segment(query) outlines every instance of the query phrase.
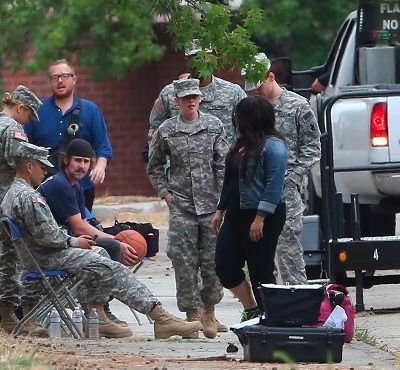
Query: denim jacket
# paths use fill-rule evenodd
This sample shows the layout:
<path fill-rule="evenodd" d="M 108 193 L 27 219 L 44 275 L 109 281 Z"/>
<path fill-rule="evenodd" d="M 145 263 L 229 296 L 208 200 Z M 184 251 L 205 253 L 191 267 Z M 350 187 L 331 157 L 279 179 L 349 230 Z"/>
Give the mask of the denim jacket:
<path fill-rule="evenodd" d="M 285 143 L 280 139 L 276 137 L 268 137 L 265 142 L 263 150 L 259 158 L 249 158 L 247 166 L 247 171 L 245 180 L 239 170 L 240 209 L 256 209 L 259 214 L 265 215 L 274 213 L 277 205 L 283 202 L 283 194 L 285 178 L 285 174 L 287 167 L 288 156 Z M 225 210 L 227 201 L 226 196 L 226 191 L 229 181 L 229 174 L 226 173 L 218 209 Z"/>

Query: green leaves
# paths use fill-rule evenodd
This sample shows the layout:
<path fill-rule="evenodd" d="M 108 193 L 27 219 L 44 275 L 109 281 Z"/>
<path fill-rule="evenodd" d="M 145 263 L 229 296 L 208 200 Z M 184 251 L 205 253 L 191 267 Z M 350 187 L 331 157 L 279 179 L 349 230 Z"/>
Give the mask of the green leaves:
<path fill-rule="evenodd" d="M 123 78 L 128 72 L 145 64 L 159 59 L 163 55 L 164 47 L 158 44 L 155 33 L 155 19 L 160 16 L 169 20 L 166 29 L 172 37 L 172 46 L 177 50 L 183 50 L 185 45 L 194 38 L 201 39 L 203 49 L 212 46 L 215 52 L 212 56 L 200 52 L 191 64 L 203 78 L 209 76 L 216 70 L 223 68 L 231 68 L 239 70 L 245 65 L 250 63 L 258 48 L 251 40 L 252 33 L 258 28 L 262 19 L 262 11 L 258 9 L 245 9 L 239 13 L 233 13 L 224 1 L 187 0 L 183 2 L 179 0 L 38 0 L 2 0 L 0 4 L 0 48 L 1 62 L 9 67 L 16 69 L 23 65 L 30 72 L 46 70 L 50 61 L 62 58 L 77 58 L 80 65 L 89 68 L 96 79 L 102 79 L 110 77 Z M 28 54 L 30 59 L 26 60 Z"/>

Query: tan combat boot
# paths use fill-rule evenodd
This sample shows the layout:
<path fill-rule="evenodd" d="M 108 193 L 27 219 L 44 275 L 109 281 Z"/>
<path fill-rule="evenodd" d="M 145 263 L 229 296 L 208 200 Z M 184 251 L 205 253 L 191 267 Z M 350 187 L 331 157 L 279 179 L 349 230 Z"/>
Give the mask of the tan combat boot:
<path fill-rule="evenodd" d="M 99 318 L 99 331 L 100 337 L 113 338 L 118 338 L 129 337 L 133 335 L 132 331 L 128 327 L 120 325 L 108 319 L 104 310 L 104 306 L 101 304 L 91 305 L 93 304 L 88 304 L 87 307 L 89 315 L 92 309 L 92 308 L 96 308 Z M 85 332 L 86 337 L 88 337 L 88 325 L 86 325 Z M 87 313 L 87 319 L 89 316 Z"/>
<path fill-rule="evenodd" d="M 201 318 L 201 322 L 203 326 L 203 332 L 206 337 L 212 339 L 216 337 L 217 333 L 217 324 L 215 316 L 215 306 L 213 305 L 207 305 L 209 306 L 204 306 L 204 307 Z"/>
<path fill-rule="evenodd" d="M 218 321 L 218 319 L 216 319 L 217 325 L 217 332 L 228 332 L 228 327 Z"/>
<path fill-rule="evenodd" d="M 37 337 L 48 338 L 49 336 L 49 331 L 41 326 L 37 321 L 35 318 L 33 318 L 24 325 L 20 334 L 23 335 L 28 335 Z M 24 317 L 25 316 L 31 311 L 34 306 L 34 305 L 23 304 L 22 307 Z"/>
<path fill-rule="evenodd" d="M 202 324 L 198 321 L 188 322 L 176 317 L 164 310 L 161 304 L 157 304 L 148 314 L 151 319 L 154 320 L 154 331 L 156 339 L 165 339 L 170 337 L 174 335 L 179 335 L 183 337 L 187 337 L 189 335 L 202 329 Z"/>
<path fill-rule="evenodd" d="M 14 311 L 15 309 L 14 305 L 7 303 L 0 302 L 0 310 L 1 318 L 0 329 L 1 329 L 10 334 L 19 322 L 18 318 L 16 316 Z"/>
<path fill-rule="evenodd" d="M 186 312 L 186 321 L 189 322 L 199 321 L 200 323 L 201 317 L 201 309 L 193 309 L 195 310 L 190 310 Z M 192 333 L 191 334 L 183 337 L 183 339 L 198 339 L 199 337 L 199 332 L 197 331 Z"/>

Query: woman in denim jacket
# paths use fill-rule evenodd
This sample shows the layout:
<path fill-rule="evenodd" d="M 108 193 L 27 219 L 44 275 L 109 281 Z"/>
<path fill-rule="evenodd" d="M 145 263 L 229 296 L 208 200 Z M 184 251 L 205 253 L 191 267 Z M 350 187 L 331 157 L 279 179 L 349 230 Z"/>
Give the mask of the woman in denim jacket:
<path fill-rule="evenodd" d="M 223 286 L 233 292 L 243 305 L 242 321 L 256 317 L 262 310 L 262 304 L 257 287 L 262 283 L 275 283 L 274 270 L 274 259 L 278 238 L 285 222 L 286 212 L 283 196 L 285 173 L 287 165 L 287 150 L 282 136 L 275 128 L 275 117 L 273 107 L 266 99 L 260 96 L 246 97 L 237 105 L 236 112 L 237 139 L 227 156 L 224 181 L 220 200 L 212 224 L 213 231 L 218 234 L 216 250 L 216 272 Z M 250 283 L 246 278 L 243 268 L 247 261 Z"/>

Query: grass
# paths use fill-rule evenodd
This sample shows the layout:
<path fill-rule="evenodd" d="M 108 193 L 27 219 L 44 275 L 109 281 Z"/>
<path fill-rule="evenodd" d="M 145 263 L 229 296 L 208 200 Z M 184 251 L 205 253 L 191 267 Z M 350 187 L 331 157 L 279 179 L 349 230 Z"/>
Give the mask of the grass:
<path fill-rule="evenodd" d="M 40 361 L 35 358 L 36 352 L 26 346 L 22 343 L 10 338 L 11 337 L 5 334 L 0 334 L 0 370 L 19 370 L 25 369 L 36 370 L 49 369 L 49 367 Z"/>
<path fill-rule="evenodd" d="M 375 336 L 372 336 L 368 330 L 368 329 L 357 328 L 355 329 L 354 338 L 357 339 L 359 341 L 361 341 L 374 347 L 377 347 L 377 341 Z"/>

